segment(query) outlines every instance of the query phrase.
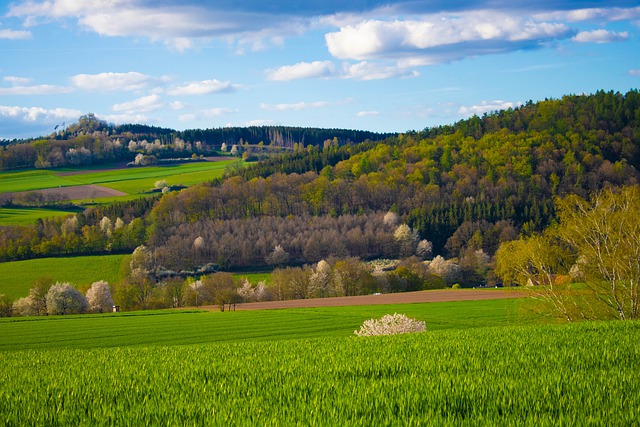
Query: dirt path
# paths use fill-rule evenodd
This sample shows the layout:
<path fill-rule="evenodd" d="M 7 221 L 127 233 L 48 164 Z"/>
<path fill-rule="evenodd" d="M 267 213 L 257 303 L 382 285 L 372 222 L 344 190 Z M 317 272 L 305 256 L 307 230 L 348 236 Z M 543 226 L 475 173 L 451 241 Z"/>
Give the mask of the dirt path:
<path fill-rule="evenodd" d="M 322 298 L 298 300 L 262 302 L 238 304 L 235 310 L 254 310 L 321 307 L 387 304 L 397 304 L 414 303 L 459 301 L 516 298 L 523 296 L 521 292 L 501 289 L 466 289 L 450 290 L 437 290 L 401 293 L 344 297 Z M 217 306 L 208 306 L 203 308 L 218 310 Z"/>

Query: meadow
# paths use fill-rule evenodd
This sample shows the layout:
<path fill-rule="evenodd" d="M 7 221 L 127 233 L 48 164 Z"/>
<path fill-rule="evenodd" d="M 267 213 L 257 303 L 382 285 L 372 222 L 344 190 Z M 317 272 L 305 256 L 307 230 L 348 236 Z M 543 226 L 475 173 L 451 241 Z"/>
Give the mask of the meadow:
<path fill-rule="evenodd" d="M 56 348 L 48 332 L 39 334 L 42 341 L 38 350 L 4 350 L 0 359 L 0 411 L 4 425 L 344 425 L 635 425 L 640 403 L 640 381 L 636 373 L 640 362 L 640 322 L 621 322 L 435 329 L 427 320 L 427 332 L 389 337 L 354 337 L 351 328 L 371 307 L 354 316 L 337 331 L 332 320 L 339 322 L 354 307 L 325 312 L 326 319 L 320 323 L 315 310 L 294 310 L 287 312 L 188 313 L 157 316 L 165 323 L 185 315 L 201 321 L 184 324 L 183 333 L 191 336 L 207 316 L 222 322 L 223 317 L 247 324 L 247 329 L 235 329 L 236 339 L 221 343 L 213 330 L 199 332 L 210 341 L 199 344 L 144 342 L 131 346 Z M 3 338 L 15 324 L 54 324 L 62 332 L 77 318 L 0 322 Z M 270 335 L 271 339 L 244 336 L 250 325 Z M 447 315 L 465 311 L 464 305 L 446 311 Z M 428 307 L 414 309 L 428 311 L 438 304 L 421 304 Z M 96 328 L 88 328 L 83 335 L 93 335 Z M 323 334 L 324 328 L 319 323 L 334 331 Z M 122 316 L 109 319 L 127 320 Z M 387 313 L 396 307 L 385 307 Z"/>
<path fill-rule="evenodd" d="M 73 283 L 81 287 L 88 285 L 99 280 L 105 280 L 111 283 L 117 283 L 121 278 L 121 265 L 126 255 L 104 255 L 102 256 L 87 256 L 56 258 L 48 258 L 0 263 L 0 294 L 4 294 L 13 299 L 27 296 L 30 289 L 36 279 L 47 276 L 56 281 Z"/>

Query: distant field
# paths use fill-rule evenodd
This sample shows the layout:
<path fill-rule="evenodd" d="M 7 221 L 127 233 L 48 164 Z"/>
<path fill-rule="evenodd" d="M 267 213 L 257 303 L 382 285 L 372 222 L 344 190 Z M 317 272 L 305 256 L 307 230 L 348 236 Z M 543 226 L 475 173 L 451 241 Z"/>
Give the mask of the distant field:
<path fill-rule="evenodd" d="M 0 225 L 24 225 L 33 224 L 38 218 L 53 217 L 63 217 L 75 213 L 74 211 L 37 208 L 0 208 Z"/>
<path fill-rule="evenodd" d="M 0 319 L 0 350 L 71 348 L 88 348 L 122 346 L 173 345 L 328 337 L 347 337 L 367 319 L 397 312 L 426 321 L 428 330 L 447 329 L 460 329 L 517 324 L 530 324 L 540 322 L 541 318 L 531 316 L 520 306 L 525 302 L 511 299 L 507 300 L 467 301 L 458 302 L 315 308 L 275 310 L 222 312 L 188 312 L 171 310 L 100 315 L 40 317 Z"/>
<path fill-rule="evenodd" d="M 43 276 L 50 276 L 56 281 L 73 283 L 77 285 L 86 285 L 98 280 L 105 280 L 113 284 L 120 280 L 119 273 L 122 260 L 127 255 L 105 255 L 103 256 L 91 256 L 60 258 L 48 258 L 0 263 L 0 294 L 5 294 L 14 299 L 26 296 L 34 281 Z"/>
<path fill-rule="evenodd" d="M 0 193 L 28 191 L 81 185 L 98 184 L 130 194 L 137 194 L 149 191 L 157 180 L 166 179 L 169 185 L 191 185 L 218 177 L 222 175 L 226 166 L 238 160 L 227 160 L 211 162 L 198 162 L 170 165 L 139 167 L 128 167 L 117 169 L 99 169 L 93 170 L 85 168 L 67 168 L 59 170 L 36 170 L 0 173 Z"/>
<path fill-rule="evenodd" d="M 189 186 L 214 179 L 222 176 L 226 166 L 239 160 L 220 160 L 218 161 L 199 162 L 143 167 L 130 167 L 106 169 L 104 165 L 96 166 L 96 169 L 84 168 L 68 168 L 52 170 L 35 170 L 0 173 L 0 193 L 14 193 L 28 191 L 52 191 L 65 194 L 76 203 L 82 204 L 93 203 L 107 203 L 133 199 L 143 196 L 153 189 L 155 182 L 165 179 L 169 186 Z M 29 213 L 2 209 L 0 213 L 0 225 L 28 224 L 39 218 L 64 215 L 55 210 L 43 209 L 31 209 Z M 100 187 L 81 187 L 89 185 L 101 186 L 104 191 L 100 191 Z"/>

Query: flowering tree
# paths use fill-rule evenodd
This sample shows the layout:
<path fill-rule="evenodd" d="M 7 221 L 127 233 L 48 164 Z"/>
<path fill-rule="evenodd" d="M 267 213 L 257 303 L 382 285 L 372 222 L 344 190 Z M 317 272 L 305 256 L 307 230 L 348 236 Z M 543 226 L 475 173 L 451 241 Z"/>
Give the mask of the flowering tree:
<path fill-rule="evenodd" d="M 87 300 L 84 295 L 69 283 L 60 283 L 58 282 L 49 289 L 46 296 L 47 306 L 47 310 L 50 315 L 55 315 L 74 314 L 85 313 L 88 309 L 88 305 Z"/>
<path fill-rule="evenodd" d="M 102 280 L 93 283 L 86 294 L 86 298 L 89 305 L 89 309 L 90 311 L 99 313 L 111 311 L 114 303 L 110 287 L 108 282 Z"/>
<path fill-rule="evenodd" d="M 424 321 L 420 321 L 407 317 L 406 315 L 394 313 L 392 316 L 388 314 L 379 319 L 370 319 L 364 322 L 360 329 L 354 331 L 355 335 L 360 336 L 390 335 L 407 333 L 422 332 L 426 330 L 426 324 Z"/>

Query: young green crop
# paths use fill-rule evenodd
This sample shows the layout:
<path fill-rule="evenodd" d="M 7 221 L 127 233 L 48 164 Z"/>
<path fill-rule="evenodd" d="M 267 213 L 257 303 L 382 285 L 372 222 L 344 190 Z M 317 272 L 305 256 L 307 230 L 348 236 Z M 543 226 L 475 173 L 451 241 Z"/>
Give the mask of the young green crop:
<path fill-rule="evenodd" d="M 388 337 L 358 337 L 175 346 L 5 352 L 0 359 L 0 412 L 4 425 L 269 425 L 534 425 L 636 425 L 640 400 L 640 380 L 636 372 L 640 362 L 640 323 L 620 322 L 552 326 L 484 328 L 471 330 L 439 331 Z"/>

